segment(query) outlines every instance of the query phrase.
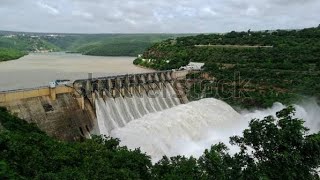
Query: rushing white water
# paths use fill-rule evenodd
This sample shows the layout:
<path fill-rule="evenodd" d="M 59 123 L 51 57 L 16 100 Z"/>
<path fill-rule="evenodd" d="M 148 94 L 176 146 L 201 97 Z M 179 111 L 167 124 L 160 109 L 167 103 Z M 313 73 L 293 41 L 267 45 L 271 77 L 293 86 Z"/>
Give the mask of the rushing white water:
<path fill-rule="evenodd" d="M 133 94 L 130 98 L 129 96 L 123 97 L 119 97 L 115 98 L 107 97 L 104 100 L 97 92 L 96 94 L 97 98 L 95 103 L 96 107 L 97 121 L 97 128 L 100 134 L 109 135 L 112 130 L 117 129 L 123 127 L 128 123 L 135 119 L 143 118 L 145 116 L 149 114 L 164 110 L 175 106 L 179 104 L 178 102 L 179 100 L 176 95 L 170 84 L 169 83 L 165 85 L 163 91 L 158 89 L 152 89 L 147 92 L 143 91 L 141 95 Z M 172 91 L 169 90 L 171 87 Z"/>
<path fill-rule="evenodd" d="M 140 147 L 142 151 L 147 152 L 156 161 L 160 159 L 163 155 L 172 156 L 181 154 L 186 155 L 199 155 L 204 151 L 203 147 L 207 147 L 214 143 L 221 141 L 221 137 L 229 137 L 229 135 L 235 135 L 237 131 L 232 130 L 233 127 L 239 127 L 235 125 L 241 123 L 236 120 L 241 119 L 241 115 L 239 114 L 227 104 L 221 101 L 214 99 L 204 99 L 202 100 L 181 105 L 159 112 L 147 115 L 139 119 L 130 122 L 123 128 L 114 129 L 111 134 L 114 137 L 121 139 L 121 144 L 133 149 Z M 211 127 L 215 129 L 215 131 L 211 131 Z M 221 135 L 226 132 L 228 134 Z"/>
<path fill-rule="evenodd" d="M 239 114 L 227 104 L 219 100 L 213 99 L 204 99 L 199 101 L 177 106 L 163 111 L 147 115 L 132 121 L 122 128 L 116 128 L 111 132 L 111 136 L 121 139 L 121 145 L 125 145 L 132 149 L 139 148 L 151 156 L 154 162 L 158 161 L 163 155 L 172 156 L 180 155 L 193 156 L 197 157 L 201 155 L 206 148 L 210 148 L 211 145 L 220 142 L 229 143 L 229 137 L 235 135 L 241 135 L 242 131 L 248 127 L 248 122 L 254 118 L 262 118 L 269 115 L 274 115 L 278 111 L 286 107 L 279 103 L 275 103 L 273 107 L 268 109 L 252 111 L 253 112 L 244 111 Z M 307 127 L 311 128 L 311 132 L 317 132 L 320 128 L 320 108 L 315 101 L 309 101 L 308 103 L 304 102 L 296 106 L 296 117 L 304 119 Z M 237 148 L 229 146 L 231 151 L 237 151 Z"/>
<path fill-rule="evenodd" d="M 294 106 L 296 110 L 295 117 L 298 118 L 303 119 L 305 122 L 305 126 L 309 128 L 310 129 L 310 133 L 314 133 L 319 131 L 320 129 L 320 107 L 317 103 L 315 99 L 310 99 L 308 98 L 303 101 L 296 104 Z M 269 115 L 275 116 L 276 112 L 277 112 L 287 107 L 280 103 L 274 103 L 274 104 L 271 108 L 260 110 L 251 111 L 251 112 L 246 111 L 242 111 L 241 114 L 243 115 L 244 119 L 250 120 L 254 118 L 258 118 L 261 119 Z"/>
<path fill-rule="evenodd" d="M 112 119 L 110 115 L 107 111 L 107 107 L 105 103 L 102 98 L 98 96 L 97 100 L 95 102 L 95 106 L 96 108 L 98 125 L 99 133 L 102 134 L 109 135 L 108 131 L 109 132 L 116 127 L 113 120 Z M 108 121 L 105 120 L 108 119 Z"/>

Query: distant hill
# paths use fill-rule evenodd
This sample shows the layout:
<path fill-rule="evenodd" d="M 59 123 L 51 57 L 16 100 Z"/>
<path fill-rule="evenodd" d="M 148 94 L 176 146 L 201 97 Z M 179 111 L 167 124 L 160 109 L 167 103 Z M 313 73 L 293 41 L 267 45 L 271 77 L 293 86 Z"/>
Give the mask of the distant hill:
<path fill-rule="evenodd" d="M 171 34 L 98 34 L 96 35 L 71 35 L 55 37 L 45 37 L 46 41 L 47 41 L 67 51 L 76 52 L 88 55 L 107 56 L 136 56 L 142 53 L 149 47 L 155 43 L 160 42 L 167 39 L 179 37 L 185 35 Z"/>
<path fill-rule="evenodd" d="M 136 56 L 144 52 L 149 47 L 155 43 L 171 38 L 174 38 L 184 36 L 188 36 L 188 34 L 68 34 L 46 33 L 20 32 L 0 31 L 0 47 L 14 49 L 27 52 L 48 51 L 64 51 L 81 53 L 86 55 L 109 56 Z"/>

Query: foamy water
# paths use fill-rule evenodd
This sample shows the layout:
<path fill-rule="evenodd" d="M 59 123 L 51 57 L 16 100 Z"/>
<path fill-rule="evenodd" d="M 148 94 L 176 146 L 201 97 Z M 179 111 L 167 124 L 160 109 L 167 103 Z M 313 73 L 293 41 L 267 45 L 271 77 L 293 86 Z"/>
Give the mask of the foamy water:
<path fill-rule="evenodd" d="M 55 53 L 42 53 L 40 54 L 30 54 L 19 59 L 5 62 L 0 62 L 0 91 L 16 89 L 31 88 L 41 86 L 47 86 L 50 82 L 59 79 L 67 79 L 72 80 L 88 78 L 88 73 L 93 73 L 93 77 L 99 77 L 103 76 L 135 73 L 150 72 L 151 70 L 144 69 L 134 66 L 133 63 L 134 57 L 109 57 L 87 56 L 77 54 Z"/>
<path fill-rule="evenodd" d="M 163 90 L 155 89 L 147 93 L 143 91 L 139 97 L 136 93 L 131 97 L 122 97 L 122 96 L 115 98 L 107 97 L 106 96 L 104 100 L 97 92 L 96 94 L 97 98 L 95 102 L 96 107 L 97 121 L 98 126 L 95 133 L 96 134 L 110 135 L 111 131 L 126 126 L 130 122 L 136 119 L 139 119 L 143 117 L 148 114 L 152 114 L 155 112 L 162 111 L 166 109 L 171 108 L 180 104 L 180 102 L 170 83 L 163 83 Z"/>
<path fill-rule="evenodd" d="M 182 155 L 198 157 L 203 154 L 204 150 L 208 148 L 213 144 L 220 142 L 227 144 L 230 149 L 231 153 L 238 151 L 237 147 L 229 145 L 229 136 L 241 135 L 243 130 L 248 127 L 248 122 L 254 118 L 262 118 L 269 115 L 274 115 L 278 111 L 286 107 L 279 103 L 275 103 L 272 108 L 253 111 L 251 112 L 245 111 L 238 113 L 230 106 L 224 102 L 216 99 L 204 99 L 199 101 L 177 106 L 163 111 L 149 114 L 139 119 L 134 120 L 128 123 L 125 127 L 116 129 L 112 131 L 111 136 L 121 139 L 121 145 L 125 145 L 132 149 L 139 148 L 151 156 L 154 163 L 161 159 L 163 155 L 171 156 Z M 311 132 L 317 132 L 320 128 L 320 108 L 314 100 L 295 105 L 297 118 L 302 118 L 306 121 L 305 125 L 311 129 Z"/>
<path fill-rule="evenodd" d="M 198 156 L 202 154 L 205 148 L 221 141 L 226 141 L 229 136 L 238 134 L 240 132 L 238 127 L 247 123 L 240 120 L 242 116 L 239 114 L 227 104 L 219 100 L 213 99 L 204 99 L 202 100 L 193 102 L 168 109 L 160 112 L 149 114 L 139 119 L 130 122 L 123 128 L 113 130 L 111 135 L 120 139 L 122 145 L 125 145 L 132 149 L 140 147 L 142 151 L 147 152 L 153 159 L 153 161 L 157 161 L 162 158 L 163 155 L 172 156 L 181 155 L 194 156 Z"/>

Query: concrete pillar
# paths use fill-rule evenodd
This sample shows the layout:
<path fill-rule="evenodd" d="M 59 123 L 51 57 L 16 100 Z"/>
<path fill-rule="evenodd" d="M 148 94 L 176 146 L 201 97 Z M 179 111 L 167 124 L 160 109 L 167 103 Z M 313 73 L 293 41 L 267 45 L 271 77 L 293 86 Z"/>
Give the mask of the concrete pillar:
<path fill-rule="evenodd" d="M 116 97 L 117 92 L 116 91 L 114 88 L 112 91 L 112 97 Z"/>
<path fill-rule="evenodd" d="M 165 75 L 166 74 L 162 73 L 160 75 L 160 80 L 163 82 L 166 80 Z"/>
<path fill-rule="evenodd" d="M 103 81 L 105 80 L 98 80 L 97 83 L 97 88 L 98 92 L 101 92 L 105 87 L 104 86 L 104 82 Z"/>
<path fill-rule="evenodd" d="M 142 81 L 138 83 L 145 83 L 146 81 L 145 76 L 144 75 L 140 75 L 140 81 Z"/>
<path fill-rule="evenodd" d="M 176 85 L 174 88 L 179 98 L 181 103 L 184 104 L 188 103 L 189 101 L 185 93 L 184 93 L 182 85 L 178 82 L 179 83 L 174 84 Z"/>
<path fill-rule="evenodd" d="M 111 79 L 107 79 L 107 88 L 111 93 L 111 89 L 115 87 L 112 86 L 112 80 Z"/>
<path fill-rule="evenodd" d="M 81 96 L 80 101 L 80 105 L 82 110 L 86 109 L 85 108 L 85 105 L 84 96 Z"/>
<path fill-rule="evenodd" d="M 132 85 L 129 89 L 131 90 L 129 90 L 130 94 L 133 94 L 134 92 L 134 87 Z"/>
<path fill-rule="evenodd" d="M 122 95 L 125 95 L 125 88 L 121 88 L 120 90 L 121 94 L 118 96 Z"/>
<path fill-rule="evenodd" d="M 177 77 L 178 72 L 172 72 L 171 75 L 172 78 L 175 79 L 178 77 L 178 75 Z"/>
<path fill-rule="evenodd" d="M 95 107 L 96 95 L 94 91 L 92 94 L 92 102 L 94 109 Z"/>
<path fill-rule="evenodd" d="M 138 79 L 136 75 L 133 75 L 133 80 L 134 86 L 138 84 Z"/>
<path fill-rule="evenodd" d="M 85 87 L 87 95 L 89 95 L 92 91 L 92 87 L 91 83 L 92 81 L 91 80 L 87 80 L 86 85 L 86 89 Z"/>
<path fill-rule="evenodd" d="M 158 82 L 160 81 L 158 74 L 159 73 L 155 73 L 154 78 L 155 81 Z"/>
<path fill-rule="evenodd" d="M 123 84 L 122 83 L 122 79 L 121 78 L 117 78 L 116 81 L 116 86 L 117 88 L 121 88 Z"/>
<path fill-rule="evenodd" d="M 153 80 L 152 75 L 150 74 L 148 74 L 147 76 L 147 80 L 150 84 Z"/>
<path fill-rule="evenodd" d="M 122 90 L 122 79 L 120 78 L 116 78 L 116 83 L 115 84 L 116 88 L 115 86 L 116 90 L 115 93 L 116 91 L 116 93 L 114 97 L 115 97 L 115 98 L 120 96 L 122 92 L 123 88 Z"/>
<path fill-rule="evenodd" d="M 103 89 L 102 94 L 102 98 L 105 99 L 106 99 L 107 95 L 105 91 Z"/>
<path fill-rule="evenodd" d="M 170 80 L 168 81 L 172 80 L 171 73 L 172 72 L 166 72 L 166 76 L 167 80 Z"/>
<path fill-rule="evenodd" d="M 128 88 L 131 84 L 130 83 L 129 75 L 126 75 L 125 78 L 125 82 L 124 86 Z"/>
<path fill-rule="evenodd" d="M 55 101 L 56 99 L 56 88 L 54 87 L 50 87 L 50 96 L 51 100 Z"/>

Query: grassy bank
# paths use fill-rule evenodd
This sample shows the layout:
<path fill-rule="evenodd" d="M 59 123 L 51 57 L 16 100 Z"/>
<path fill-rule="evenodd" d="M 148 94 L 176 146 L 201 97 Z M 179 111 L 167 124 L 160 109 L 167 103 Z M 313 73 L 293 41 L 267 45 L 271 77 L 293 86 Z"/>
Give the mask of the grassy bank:
<path fill-rule="evenodd" d="M 27 53 L 14 49 L 0 48 L 0 62 L 12 60 L 18 59 L 22 57 L 27 54 Z"/>

